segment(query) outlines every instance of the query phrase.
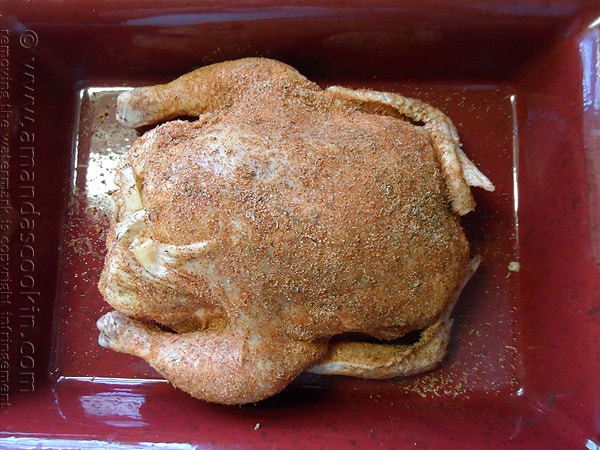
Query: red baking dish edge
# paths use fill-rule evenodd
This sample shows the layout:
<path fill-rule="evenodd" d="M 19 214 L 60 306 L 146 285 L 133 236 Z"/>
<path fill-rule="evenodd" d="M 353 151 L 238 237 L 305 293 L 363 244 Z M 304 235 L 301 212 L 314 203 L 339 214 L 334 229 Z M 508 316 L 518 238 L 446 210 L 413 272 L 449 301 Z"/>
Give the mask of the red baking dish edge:
<path fill-rule="evenodd" d="M 0 288 L 0 448 L 203 448 L 207 447 L 346 448 L 600 448 L 600 365 L 598 314 L 600 310 L 600 158 L 600 4 L 583 0 L 574 2 L 455 2 L 450 6 L 438 1 L 420 5 L 404 2 L 322 4 L 304 1 L 290 6 L 274 2 L 234 3 L 225 8 L 209 2 L 113 2 L 14 3 L 0 5 L 0 126 L 2 141 L 0 160 Z M 474 347 L 499 359 L 488 364 L 480 380 L 472 370 L 463 391 L 454 379 L 448 393 L 418 391 L 423 381 L 376 382 L 306 376 L 274 399 L 248 407 L 227 407 L 200 402 L 172 389 L 138 361 L 98 349 L 89 339 L 96 334 L 93 322 L 103 311 L 94 285 L 101 265 L 102 245 L 76 253 L 72 248 L 99 226 L 86 203 L 79 204 L 77 172 L 84 172 L 85 155 L 72 150 L 86 137 L 72 128 L 80 122 L 80 95 L 88 86 L 126 86 L 167 79 L 201 64 L 249 55 L 271 56 L 291 63 L 319 81 L 402 89 L 428 97 L 451 110 L 467 149 L 498 184 L 496 194 L 477 192 L 478 209 L 465 226 L 488 262 L 464 295 L 477 306 L 478 297 L 503 303 L 478 309 L 465 302 L 457 308 L 457 335 L 441 373 L 452 374 L 458 361 L 473 362 L 487 355 L 472 355 L 459 338 L 471 336 Z M 478 134 L 477 117 L 499 120 L 498 143 Z M 444 101 L 442 93 L 461 91 L 455 86 L 466 86 L 465 101 L 490 100 L 466 113 L 454 97 Z M 511 324 L 502 327 L 491 324 L 497 311 Z M 506 263 L 515 260 L 521 265 L 518 272 L 506 271 Z M 505 369 L 499 358 L 510 359 L 511 369 Z"/>

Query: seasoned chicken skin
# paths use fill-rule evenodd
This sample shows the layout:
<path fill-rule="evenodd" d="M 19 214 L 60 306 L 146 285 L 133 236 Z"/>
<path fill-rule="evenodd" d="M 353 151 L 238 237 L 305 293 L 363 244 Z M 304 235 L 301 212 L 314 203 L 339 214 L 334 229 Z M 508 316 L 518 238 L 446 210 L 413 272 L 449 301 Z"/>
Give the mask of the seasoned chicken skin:
<path fill-rule="evenodd" d="M 324 90 L 289 66 L 273 60 L 252 58 L 206 66 L 165 85 L 134 89 L 118 98 L 119 120 L 135 128 L 168 120 L 137 139 L 117 170 L 116 214 L 107 241 L 108 252 L 99 290 L 115 310 L 98 319 L 101 346 L 142 357 L 175 386 L 202 400 L 230 404 L 256 402 L 279 392 L 304 370 L 382 379 L 432 369 L 444 358 L 451 324 L 450 314 L 461 289 L 476 267 L 457 217 L 475 207 L 469 185 L 494 188 L 461 151 L 454 126 L 445 115 L 425 103 L 390 93 L 332 87 Z M 396 339 L 419 332 L 417 342 L 400 344 Z M 198 116 L 196 121 L 169 120 L 184 116 Z"/>

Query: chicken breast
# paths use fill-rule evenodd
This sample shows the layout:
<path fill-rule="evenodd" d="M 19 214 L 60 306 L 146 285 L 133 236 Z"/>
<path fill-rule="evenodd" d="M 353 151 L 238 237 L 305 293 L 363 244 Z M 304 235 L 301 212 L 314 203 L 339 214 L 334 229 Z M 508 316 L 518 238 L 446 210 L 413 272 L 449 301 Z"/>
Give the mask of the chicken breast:
<path fill-rule="evenodd" d="M 455 128 L 443 113 L 424 103 L 397 94 L 333 87 L 324 90 L 283 63 L 267 59 L 251 58 L 203 67 L 168 84 L 132 90 L 118 97 L 119 120 L 134 127 L 167 121 L 145 133 L 133 145 L 117 170 L 116 214 L 107 241 L 108 252 L 100 283 L 101 293 L 115 310 L 99 319 L 100 345 L 144 358 L 175 386 L 206 401 L 233 404 L 253 403 L 278 393 L 303 371 L 380 378 L 408 375 L 435 367 L 444 358 L 451 325 L 450 315 L 461 289 L 477 266 L 457 217 L 474 209 L 469 184 L 493 190 L 493 185 L 461 152 Z M 197 121 L 170 120 L 195 115 Z"/>

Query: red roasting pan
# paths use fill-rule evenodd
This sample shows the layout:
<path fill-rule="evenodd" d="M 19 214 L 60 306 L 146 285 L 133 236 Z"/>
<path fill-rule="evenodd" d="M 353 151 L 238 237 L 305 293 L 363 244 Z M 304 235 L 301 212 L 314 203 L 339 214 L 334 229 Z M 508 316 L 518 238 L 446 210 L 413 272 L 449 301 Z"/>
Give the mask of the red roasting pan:
<path fill-rule="evenodd" d="M 600 4 L 597 0 L 333 1 L 140 1 L 0 1 L 0 448 L 148 448 L 488 448 L 600 449 Z M 482 256 L 482 264 L 458 303 L 448 357 L 439 369 L 422 375 L 385 381 L 302 375 L 280 395 L 254 405 L 234 407 L 204 403 L 170 387 L 143 361 L 98 346 L 95 320 L 108 310 L 96 287 L 103 261 L 113 166 L 137 135 L 115 122 L 114 98 L 125 88 L 168 80 L 202 65 L 247 56 L 266 56 L 284 61 L 323 86 L 333 84 L 398 92 L 425 100 L 446 112 L 457 126 L 465 151 L 496 184 L 496 192 L 475 191 L 478 208 L 463 220 L 474 251 Z"/>

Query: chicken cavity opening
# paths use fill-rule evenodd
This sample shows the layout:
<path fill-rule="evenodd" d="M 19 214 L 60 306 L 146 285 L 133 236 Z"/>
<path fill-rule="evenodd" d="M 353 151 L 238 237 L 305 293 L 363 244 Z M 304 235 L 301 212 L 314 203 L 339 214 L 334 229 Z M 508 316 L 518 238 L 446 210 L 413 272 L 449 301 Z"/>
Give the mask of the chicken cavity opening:
<path fill-rule="evenodd" d="M 398 345 L 407 346 L 413 345 L 420 341 L 424 329 L 418 329 L 409 332 L 395 339 L 380 339 L 364 333 L 352 332 L 348 332 L 336 335 L 330 339 L 330 343 L 337 342 L 348 342 L 398 346 Z"/>

